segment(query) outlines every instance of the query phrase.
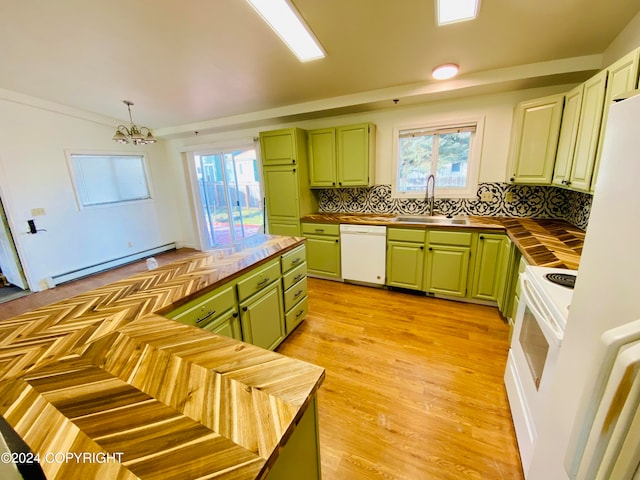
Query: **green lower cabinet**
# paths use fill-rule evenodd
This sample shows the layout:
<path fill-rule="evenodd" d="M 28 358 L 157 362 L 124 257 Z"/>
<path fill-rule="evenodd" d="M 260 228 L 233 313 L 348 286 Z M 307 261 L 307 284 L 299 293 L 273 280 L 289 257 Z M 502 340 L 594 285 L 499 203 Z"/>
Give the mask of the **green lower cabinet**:
<path fill-rule="evenodd" d="M 387 279 L 386 284 L 390 286 L 416 290 L 423 290 L 424 244 L 411 243 L 407 242 L 387 241 L 387 260 L 386 271 Z"/>
<path fill-rule="evenodd" d="M 425 282 L 425 290 L 429 293 L 446 295 L 460 297 L 465 297 L 469 269 L 470 247 L 443 245 L 429 245 L 426 257 L 426 263 L 424 280 Z"/>
<path fill-rule="evenodd" d="M 285 330 L 281 282 L 279 280 L 265 288 L 240 304 L 241 322 L 244 341 L 266 349 L 273 350 L 285 337 Z"/>
<path fill-rule="evenodd" d="M 234 308 L 226 312 L 216 319 L 202 328 L 213 333 L 229 337 L 238 340 L 243 340 L 240 324 L 239 315 L 236 309 Z"/>
<path fill-rule="evenodd" d="M 306 247 L 307 269 L 308 274 L 331 279 L 341 279 L 341 262 L 340 249 L 339 224 L 302 223 L 302 233 L 306 240 Z"/>
<path fill-rule="evenodd" d="M 508 261 L 508 258 L 503 261 L 504 250 L 504 246 L 506 239 L 504 235 L 480 233 L 478 237 L 477 247 L 474 265 L 474 272 L 471 291 L 471 297 L 476 299 L 492 301 L 498 301 L 500 295 L 504 290 L 504 282 L 503 278 L 506 273 L 503 269 L 504 261 Z"/>
<path fill-rule="evenodd" d="M 314 397 L 286 444 L 281 450 L 278 458 L 265 478 L 269 480 L 318 480 L 322 478 L 321 471 L 320 450 L 318 426 L 317 397 Z"/>

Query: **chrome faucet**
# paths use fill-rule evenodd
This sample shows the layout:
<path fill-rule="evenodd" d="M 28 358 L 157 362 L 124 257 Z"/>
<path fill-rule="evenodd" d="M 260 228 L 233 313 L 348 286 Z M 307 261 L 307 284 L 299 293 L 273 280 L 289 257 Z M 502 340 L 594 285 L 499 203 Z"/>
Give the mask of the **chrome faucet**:
<path fill-rule="evenodd" d="M 434 211 L 435 187 L 435 177 L 432 173 L 428 176 L 425 197 L 425 201 L 428 205 L 429 211 L 429 215 L 433 217 Z M 429 187 L 431 183 L 431 196 L 429 193 Z"/>

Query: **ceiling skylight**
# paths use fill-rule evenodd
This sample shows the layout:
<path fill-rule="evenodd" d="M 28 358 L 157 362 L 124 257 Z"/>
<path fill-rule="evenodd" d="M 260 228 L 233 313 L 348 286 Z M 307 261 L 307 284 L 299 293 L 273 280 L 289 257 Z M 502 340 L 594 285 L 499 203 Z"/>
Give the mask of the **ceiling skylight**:
<path fill-rule="evenodd" d="M 437 18 L 438 25 L 443 25 L 475 19 L 478 15 L 480 4 L 480 0 L 437 0 L 436 4 Z"/>
<path fill-rule="evenodd" d="M 287 0 L 247 0 L 284 42 L 302 62 L 325 57 L 324 52 L 310 30 L 292 4 Z"/>

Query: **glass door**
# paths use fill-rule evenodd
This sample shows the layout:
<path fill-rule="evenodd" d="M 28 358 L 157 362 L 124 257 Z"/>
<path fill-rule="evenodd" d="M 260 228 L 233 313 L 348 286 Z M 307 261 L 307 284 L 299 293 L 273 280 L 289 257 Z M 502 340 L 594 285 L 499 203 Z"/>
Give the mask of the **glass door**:
<path fill-rule="evenodd" d="M 199 192 L 200 208 L 203 218 L 204 232 L 208 248 L 230 244 L 264 231 L 264 215 L 260 182 L 255 149 L 251 148 L 224 151 L 195 153 L 193 157 Z"/>

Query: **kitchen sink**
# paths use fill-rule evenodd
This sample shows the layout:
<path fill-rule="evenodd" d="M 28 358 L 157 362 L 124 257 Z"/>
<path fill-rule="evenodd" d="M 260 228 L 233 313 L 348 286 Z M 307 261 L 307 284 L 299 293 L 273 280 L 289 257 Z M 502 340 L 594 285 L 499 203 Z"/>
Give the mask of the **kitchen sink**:
<path fill-rule="evenodd" d="M 444 225 L 469 225 L 469 220 L 467 216 L 456 216 L 452 217 L 442 216 L 416 215 L 408 215 L 406 216 L 397 216 L 394 220 L 398 222 L 413 223 L 435 224 Z"/>

